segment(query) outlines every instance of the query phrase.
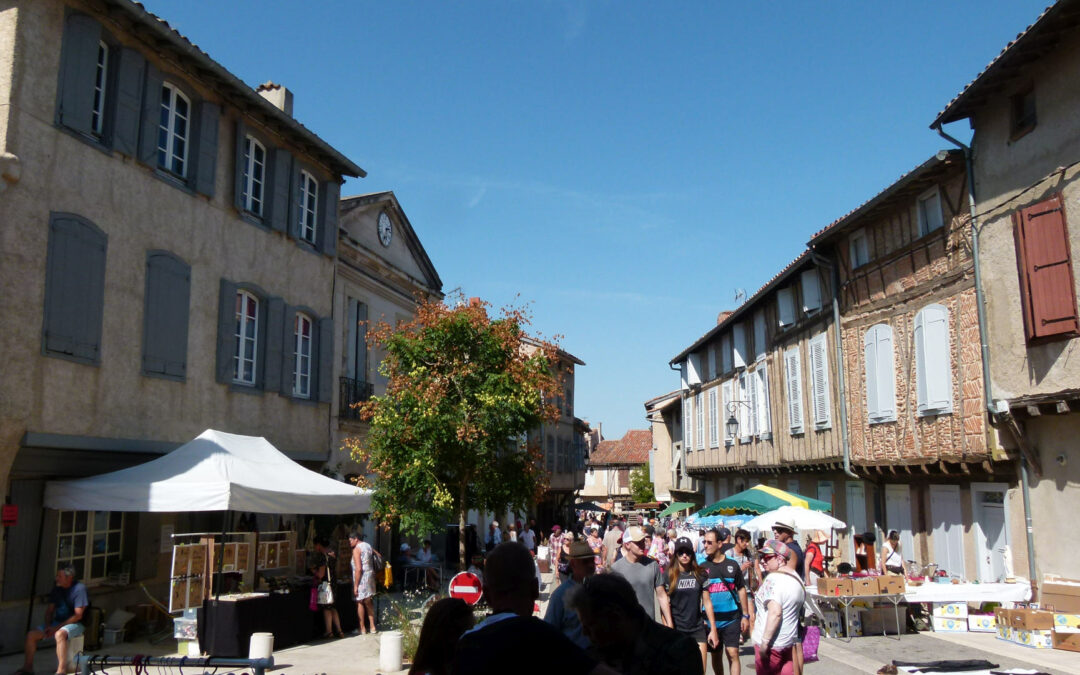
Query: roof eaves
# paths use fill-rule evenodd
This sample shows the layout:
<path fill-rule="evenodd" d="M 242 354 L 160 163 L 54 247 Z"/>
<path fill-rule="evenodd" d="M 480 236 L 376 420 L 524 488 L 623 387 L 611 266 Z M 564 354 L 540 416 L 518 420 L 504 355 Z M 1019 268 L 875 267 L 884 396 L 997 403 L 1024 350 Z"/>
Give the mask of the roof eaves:
<path fill-rule="evenodd" d="M 124 12 L 140 27 L 144 28 L 165 43 L 158 42 L 156 46 L 160 48 L 166 45 L 192 60 L 205 71 L 202 76 L 215 78 L 243 99 L 244 104 L 257 109 L 278 126 L 311 146 L 337 172 L 344 176 L 363 177 L 367 175 L 365 171 L 299 122 L 279 109 L 169 25 L 167 21 L 150 12 L 140 3 L 129 0 L 103 0 L 108 6 Z M 233 105 L 244 108 L 232 100 Z"/>

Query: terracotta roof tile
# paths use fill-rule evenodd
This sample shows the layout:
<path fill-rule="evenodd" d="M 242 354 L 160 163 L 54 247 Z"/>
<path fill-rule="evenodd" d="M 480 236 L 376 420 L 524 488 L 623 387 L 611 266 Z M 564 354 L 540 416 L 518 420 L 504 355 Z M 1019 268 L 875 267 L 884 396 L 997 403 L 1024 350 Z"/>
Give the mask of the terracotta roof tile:
<path fill-rule="evenodd" d="M 649 453 L 652 449 L 652 432 L 648 430 L 628 430 L 622 439 L 601 441 L 591 455 L 589 461 L 589 465 L 619 465 L 644 464 L 648 462 Z"/>

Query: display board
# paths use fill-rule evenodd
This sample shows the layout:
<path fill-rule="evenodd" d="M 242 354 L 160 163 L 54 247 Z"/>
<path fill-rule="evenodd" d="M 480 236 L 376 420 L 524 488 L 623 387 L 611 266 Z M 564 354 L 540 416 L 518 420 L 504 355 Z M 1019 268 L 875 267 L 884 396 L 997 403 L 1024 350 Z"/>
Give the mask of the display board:
<path fill-rule="evenodd" d="M 173 546 L 173 551 L 170 584 L 169 612 L 178 612 L 188 608 L 201 606 L 204 598 L 208 547 L 206 543 L 182 544 Z"/>
<path fill-rule="evenodd" d="M 285 540 L 276 541 L 259 541 L 256 559 L 256 570 L 262 570 L 286 568 L 294 564 L 291 541 Z"/>
<path fill-rule="evenodd" d="M 250 552 L 250 544 L 246 542 L 231 542 L 224 544 L 224 559 L 222 563 L 221 571 L 225 573 L 242 572 L 246 572 L 248 568 Z M 215 545 L 215 566 L 214 573 L 218 571 L 216 564 L 217 556 L 222 555 L 222 543 Z"/>

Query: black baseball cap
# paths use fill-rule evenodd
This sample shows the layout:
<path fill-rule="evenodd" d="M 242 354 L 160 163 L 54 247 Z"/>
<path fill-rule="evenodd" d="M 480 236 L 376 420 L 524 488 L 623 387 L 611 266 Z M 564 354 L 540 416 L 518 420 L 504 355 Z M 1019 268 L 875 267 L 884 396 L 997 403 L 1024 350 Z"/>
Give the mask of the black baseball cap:
<path fill-rule="evenodd" d="M 721 527 L 717 529 L 718 540 L 723 541 L 729 539 L 731 535 L 731 533 L 729 529 L 725 527 Z"/>
<path fill-rule="evenodd" d="M 677 554 L 681 550 L 687 550 L 692 553 L 694 553 L 695 549 L 693 542 L 687 537 L 679 537 L 674 544 L 674 550 Z"/>

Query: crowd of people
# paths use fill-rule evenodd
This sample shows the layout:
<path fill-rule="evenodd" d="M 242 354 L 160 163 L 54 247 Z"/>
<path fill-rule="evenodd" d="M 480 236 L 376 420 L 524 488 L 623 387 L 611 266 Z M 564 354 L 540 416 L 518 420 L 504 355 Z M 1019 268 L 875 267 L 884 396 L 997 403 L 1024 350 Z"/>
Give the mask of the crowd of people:
<path fill-rule="evenodd" d="M 489 525 L 482 575 L 484 595 L 492 613 L 475 626 L 463 602 L 446 598 L 435 603 L 425 620 L 412 673 L 432 675 L 501 672 L 540 672 L 550 670 L 550 663 L 521 657 L 528 653 L 557 654 L 558 667 L 567 673 L 705 673 L 711 660 L 713 675 L 741 675 L 740 647 L 753 644 L 755 673 L 795 675 L 803 671 L 801 644 L 804 585 L 814 575 L 824 574 L 821 532 L 810 536 L 804 554 L 790 522 L 776 522 L 772 538 L 753 544 L 750 532 L 723 528 L 699 530 L 675 520 L 632 524 L 612 516 L 605 525 L 587 516 L 565 530 L 556 524 L 545 539 L 533 523 L 509 525 L 505 537 L 497 521 Z M 543 620 L 532 617 L 540 589 L 536 574 L 536 548 L 547 545 L 554 577 Z"/>

